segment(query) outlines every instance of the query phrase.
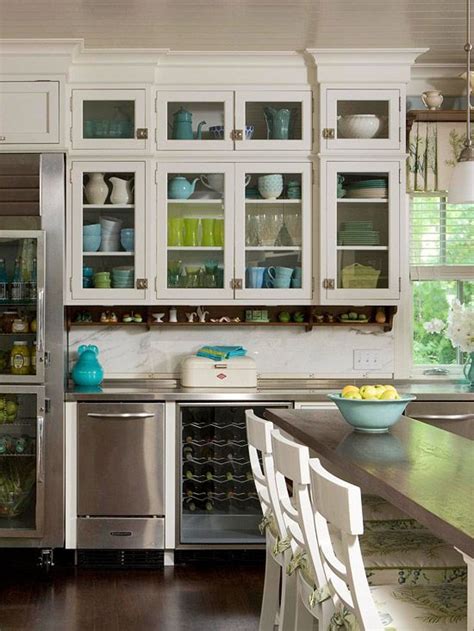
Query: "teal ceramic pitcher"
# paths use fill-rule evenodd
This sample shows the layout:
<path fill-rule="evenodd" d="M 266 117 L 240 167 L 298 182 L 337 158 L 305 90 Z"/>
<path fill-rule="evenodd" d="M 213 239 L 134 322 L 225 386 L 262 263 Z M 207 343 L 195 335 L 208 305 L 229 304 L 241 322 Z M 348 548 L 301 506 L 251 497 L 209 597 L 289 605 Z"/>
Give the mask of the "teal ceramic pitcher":
<path fill-rule="evenodd" d="M 188 199 L 194 192 L 196 184 L 199 180 L 199 178 L 195 178 L 191 183 L 185 177 L 181 176 L 177 176 L 168 181 L 168 199 Z"/>
<path fill-rule="evenodd" d="M 467 361 L 464 367 L 464 375 L 468 382 L 471 387 L 474 387 L 474 352 L 471 352 Z"/>
<path fill-rule="evenodd" d="M 75 384 L 81 386 L 98 386 L 103 380 L 104 376 L 104 372 L 97 358 L 99 351 L 98 347 L 94 345 L 81 345 L 78 349 L 78 353 L 79 357 L 72 371 L 72 378 Z"/>
<path fill-rule="evenodd" d="M 268 106 L 264 107 L 264 113 L 267 129 L 267 139 L 281 139 L 285 140 L 289 139 L 289 133 L 292 111 L 287 108 L 278 109 Z"/>
<path fill-rule="evenodd" d="M 202 140 L 202 126 L 206 124 L 206 121 L 201 121 L 198 125 L 196 134 L 194 134 L 192 127 L 192 113 L 182 107 L 173 114 L 172 139 L 177 140 L 191 140 L 195 139 Z"/>

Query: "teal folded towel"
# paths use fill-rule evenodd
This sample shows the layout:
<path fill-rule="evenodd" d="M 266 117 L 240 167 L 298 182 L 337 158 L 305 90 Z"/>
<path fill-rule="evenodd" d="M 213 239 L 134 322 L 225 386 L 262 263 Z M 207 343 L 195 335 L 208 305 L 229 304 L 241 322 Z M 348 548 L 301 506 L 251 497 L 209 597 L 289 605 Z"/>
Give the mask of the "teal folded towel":
<path fill-rule="evenodd" d="M 196 354 L 201 357 L 206 357 L 215 360 L 222 360 L 240 356 L 245 356 L 247 352 L 242 346 L 205 346 L 200 348 Z"/>

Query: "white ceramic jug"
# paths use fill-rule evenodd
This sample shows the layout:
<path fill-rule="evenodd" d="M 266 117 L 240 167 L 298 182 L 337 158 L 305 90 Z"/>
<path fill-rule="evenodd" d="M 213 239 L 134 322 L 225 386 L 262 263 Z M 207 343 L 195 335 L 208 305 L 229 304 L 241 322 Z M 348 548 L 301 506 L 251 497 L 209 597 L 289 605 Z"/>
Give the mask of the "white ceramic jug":
<path fill-rule="evenodd" d="M 110 180 L 113 186 L 110 199 L 111 203 L 115 205 L 122 204 L 128 204 L 132 203 L 133 197 L 133 188 L 132 181 L 116 177 L 111 177 Z"/>
<path fill-rule="evenodd" d="M 107 198 L 109 191 L 108 187 L 104 179 L 104 173 L 97 173 L 89 173 L 89 178 L 87 183 L 84 188 L 86 198 L 89 204 L 100 205 L 104 204 Z"/>

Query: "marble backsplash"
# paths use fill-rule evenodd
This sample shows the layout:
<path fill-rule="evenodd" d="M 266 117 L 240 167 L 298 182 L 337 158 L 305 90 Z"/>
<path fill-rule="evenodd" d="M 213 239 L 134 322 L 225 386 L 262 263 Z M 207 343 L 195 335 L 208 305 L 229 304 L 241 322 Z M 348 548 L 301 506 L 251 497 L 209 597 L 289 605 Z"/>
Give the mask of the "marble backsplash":
<path fill-rule="evenodd" d="M 81 344 L 96 344 L 100 350 L 100 360 L 107 378 L 133 377 L 142 378 L 178 375 L 181 360 L 187 355 L 196 352 L 199 347 L 205 344 L 243 345 L 251 356 L 255 358 L 259 375 L 263 377 L 280 376 L 291 376 L 295 378 L 325 377 L 330 378 L 357 376 L 361 377 L 365 374 L 353 368 L 353 350 L 376 350 L 380 352 L 381 368 L 369 374 L 384 377 L 391 377 L 394 370 L 394 343 L 393 332 L 383 333 L 378 329 L 323 328 L 306 333 L 303 329 L 276 327 L 251 327 L 228 329 L 215 328 L 211 329 L 197 328 L 193 330 L 180 328 L 146 331 L 142 327 L 130 328 L 97 327 L 93 328 L 72 329 L 69 334 L 69 362 L 71 368 L 75 360 L 77 347 Z"/>

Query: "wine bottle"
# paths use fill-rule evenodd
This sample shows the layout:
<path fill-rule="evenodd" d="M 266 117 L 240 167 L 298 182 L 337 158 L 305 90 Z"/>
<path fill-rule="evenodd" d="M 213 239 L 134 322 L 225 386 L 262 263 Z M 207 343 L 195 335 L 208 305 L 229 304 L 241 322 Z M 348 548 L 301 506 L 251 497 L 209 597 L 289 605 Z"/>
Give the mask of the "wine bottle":
<path fill-rule="evenodd" d="M 188 444 L 183 447 L 183 456 L 185 460 L 192 460 L 194 456 L 194 450 L 192 446 Z"/>
<path fill-rule="evenodd" d="M 214 504 L 212 500 L 211 499 L 207 499 L 205 504 L 205 508 L 207 512 L 213 512 L 214 510 Z"/>
<path fill-rule="evenodd" d="M 195 512 L 197 508 L 196 504 L 194 501 L 186 499 L 184 503 L 184 509 L 185 509 L 191 512 Z"/>
<path fill-rule="evenodd" d="M 188 464 L 185 466 L 184 473 L 184 477 L 189 480 L 190 480 L 194 479 L 195 475 L 195 468 Z"/>
<path fill-rule="evenodd" d="M 232 481 L 234 479 L 234 475 L 232 471 L 228 470 L 227 472 L 226 470 L 225 476 L 227 481 Z"/>
<path fill-rule="evenodd" d="M 206 480 L 211 481 L 214 479 L 214 472 L 212 468 L 208 468 L 205 473 L 205 476 Z"/>

